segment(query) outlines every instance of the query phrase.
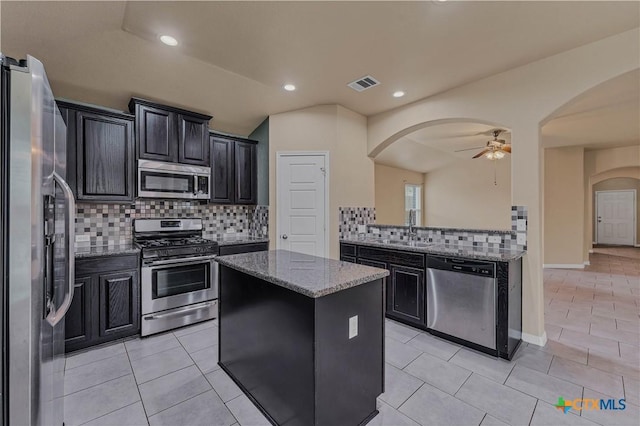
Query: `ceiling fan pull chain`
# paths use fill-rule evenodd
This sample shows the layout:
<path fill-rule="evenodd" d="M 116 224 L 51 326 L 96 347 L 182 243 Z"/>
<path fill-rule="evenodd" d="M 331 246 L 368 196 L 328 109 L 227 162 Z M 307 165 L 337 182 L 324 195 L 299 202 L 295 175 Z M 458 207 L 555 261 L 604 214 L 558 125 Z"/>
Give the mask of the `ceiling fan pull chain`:
<path fill-rule="evenodd" d="M 494 158 L 493 162 L 494 164 L 494 186 L 497 186 L 497 162 Z"/>

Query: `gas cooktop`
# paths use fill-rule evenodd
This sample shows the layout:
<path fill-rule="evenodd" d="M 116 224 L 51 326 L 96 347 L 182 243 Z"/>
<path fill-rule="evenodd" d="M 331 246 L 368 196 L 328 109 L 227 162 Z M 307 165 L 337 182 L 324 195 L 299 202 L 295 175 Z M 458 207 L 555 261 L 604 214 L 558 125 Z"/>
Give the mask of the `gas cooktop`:
<path fill-rule="evenodd" d="M 190 218 L 186 219 L 137 219 L 134 223 L 134 243 L 141 249 L 142 259 L 160 259 L 216 255 L 218 251 L 218 246 L 216 242 L 202 237 L 202 220 L 198 218 Z"/>

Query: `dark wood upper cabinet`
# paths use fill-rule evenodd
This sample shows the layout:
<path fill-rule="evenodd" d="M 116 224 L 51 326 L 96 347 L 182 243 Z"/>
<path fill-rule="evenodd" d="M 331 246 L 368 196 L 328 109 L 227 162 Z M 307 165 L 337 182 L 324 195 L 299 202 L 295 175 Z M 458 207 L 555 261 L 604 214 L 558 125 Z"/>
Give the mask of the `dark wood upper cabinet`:
<path fill-rule="evenodd" d="M 175 118 L 173 113 L 157 108 L 145 105 L 138 105 L 135 110 L 138 146 L 138 157 L 143 159 L 172 162 L 177 161 L 177 144 L 175 138 Z"/>
<path fill-rule="evenodd" d="M 256 143 L 250 142 L 236 141 L 235 146 L 235 204 L 256 204 L 257 200 L 257 160 Z"/>
<path fill-rule="evenodd" d="M 138 144 L 138 158 L 142 159 L 208 166 L 210 165 L 208 125 L 211 116 L 176 108 L 137 98 L 132 98 L 129 103 L 129 111 L 136 114 L 136 132 Z"/>
<path fill-rule="evenodd" d="M 212 135 L 211 138 L 211 196 L 210 200 L 212 203 L 225 204 L 234 204 L 234 150 L 235 142 L 231 139 Z"/>
<path fill-rule="evenodd" d="M 111 110 L 92 107 L 59 100 L 58 104 L 67 126 L 67 159 L 66 178 L 78 201 L 99 202 L 130 202 L 134 200 L 135 192 L 135 156 L 134 119 L 131 115 Z"/>
<path fill-rule="evenodd" d="M 215 133 L 211 133 L 211 171 L 212 175 L 211 184 L 211 202 L 219 204 L 242 204 L 249 205 L 257 203 L 257 141 L 228 136 Z"/>
<path fill-rule="evenodd" d="M 178 116 L 179 141 L 178 146 L 178 161 L 181 163 L 208 166 L 210 165 L 210 151 L 209 134 L 207 121 L 180 114 Z"/>
<path fill-rule="evenodd" d="M 132 201 L 134 196 L 134 163 L 133 120 L 123 119 L 80 111 L 76 115 L 77 140 L 76 147 L 76 173 L 78 199 L 89 199 L 116 201 Z"/>

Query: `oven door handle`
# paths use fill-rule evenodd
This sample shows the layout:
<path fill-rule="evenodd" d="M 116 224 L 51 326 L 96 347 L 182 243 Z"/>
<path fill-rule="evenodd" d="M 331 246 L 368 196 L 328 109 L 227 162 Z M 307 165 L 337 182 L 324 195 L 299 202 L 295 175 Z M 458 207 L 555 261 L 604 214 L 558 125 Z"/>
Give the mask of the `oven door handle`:
<path fill-rule="evenodd" d="M 147 266 L 153 267 L 158 266 L 176 264 L 191 263 L 195 263 L 203 261 L 213 260 L 218 255 L 212 255 L 210 256 L 202 256 L 186 258 L 172 259 L 163 260 L 150 262 Z"/>
<path fill-rule="evenodd" d="M 156 320 L 165 318 L 169 317 L 182 316 L 189 315 L 191 312 L 208 308 L 215 305 L 216 301 L 210 301 L 182 308 L 183 309 L 177 309 L 167 313 L 144 316 L 144 320 Z"/>

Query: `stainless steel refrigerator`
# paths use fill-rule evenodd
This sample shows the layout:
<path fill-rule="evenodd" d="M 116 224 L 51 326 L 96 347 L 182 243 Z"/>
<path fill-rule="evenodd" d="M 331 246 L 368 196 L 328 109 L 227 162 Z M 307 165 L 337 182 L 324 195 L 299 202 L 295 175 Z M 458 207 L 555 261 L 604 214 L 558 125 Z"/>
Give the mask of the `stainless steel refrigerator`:
<path fill-rule="evenodd" d="M 42 63 L 30 56 L 19 62 L 0 55 L 2 91 L 0 98 L 0 207 L 2 215 L 0 225 L 0 265 L 2 284 L 0 311 L 2 346 L 2 421 L 4 425 L 62 425 L 64 414 L 64 317 L 73 297 L 74 271 L 74 233 L 75 199 L 66 181 L 66 126 L 57 107 Z"/>

